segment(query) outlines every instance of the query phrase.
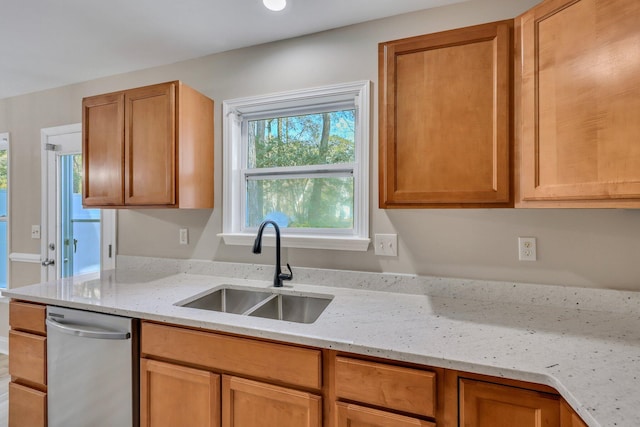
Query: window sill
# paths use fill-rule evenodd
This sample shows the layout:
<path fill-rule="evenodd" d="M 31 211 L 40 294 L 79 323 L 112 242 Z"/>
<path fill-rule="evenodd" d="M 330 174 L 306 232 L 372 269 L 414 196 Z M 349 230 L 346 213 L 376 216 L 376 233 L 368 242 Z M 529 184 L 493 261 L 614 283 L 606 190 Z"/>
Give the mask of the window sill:
<path fill-rule="evenodd" d="M 316 235 L 312 236 L 288 236 L 286 235 L 281 237 L 281 247 L 292 248 L 323 249 L 357 251 L 367 251 L 370 243 L 370 239 L 357 237 L 321 236 Z M 255 234 L 239 233 L 221 233 L 217 235 L 223 238 L 226 245 L 231 245 L 252 246 L 256 236 Z M 264 234 L 263 243 L 266 246 L 275 246 L 275 239 L 273 235 Z"/>

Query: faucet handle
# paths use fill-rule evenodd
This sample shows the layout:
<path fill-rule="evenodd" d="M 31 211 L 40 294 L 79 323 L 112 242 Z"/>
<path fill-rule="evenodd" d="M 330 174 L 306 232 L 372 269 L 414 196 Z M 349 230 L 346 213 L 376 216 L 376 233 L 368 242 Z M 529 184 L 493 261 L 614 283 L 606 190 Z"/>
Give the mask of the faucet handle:
<path fill-rule="evenodd" d="M 280 280 L 292 280 L 293 276 L 292 270 L 288 262 L 286 265 L 289 271 L 289 274 L 285 273 L 280 273 L 278 277 L 279 277 Z"/>

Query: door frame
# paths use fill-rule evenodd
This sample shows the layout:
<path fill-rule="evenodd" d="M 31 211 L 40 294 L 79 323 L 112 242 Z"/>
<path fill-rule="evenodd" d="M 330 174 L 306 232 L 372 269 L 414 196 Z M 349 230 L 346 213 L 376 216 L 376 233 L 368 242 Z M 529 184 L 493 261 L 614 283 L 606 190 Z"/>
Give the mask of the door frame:
<path fill-rule="evenodd" d="M 52 258 L 55 262 L 53 266 L 41 265 L 41 281 L 55 280 L 61 277 L 61 250 L 50 250 L 48 246 L 51 238 L 57 244 L 60 233 L 60 225 L 56 223 L 56 216 L 60 209 L 57 191 L 58 169 L 57 156 L 82 152 L 81 141 L 82 128 L 81 123 L 72 124 L 41 129 L 41 245 L 40 252 L 42 261 Z M 117 235 L 116 224 L 117 218 L 115 209 L 106 210 L 101 209 L 101 246 L 100 250 L 101 270 L 112 269 L 116 268 L 116 239 Z M 70 134 L 78 134 L 79 146 L 69 147 L 62 150 L 58 147 L 52 147 L 52 138 Z"/>
<path fill-rule="evenodd" d="M 7 155 L 7 190 L 6 195 L 7 199 L 6 204 L 6 229 L 7 231 L 5 245 L 6 243 L 6 290 L 10 289 L 10 278 L 12 255 L 10 250 L 11 246 L 11 228 L 10 224 L 11 220 L 11 154 L 10 132 L 0 132 L 0 148 L 6 145 Z"/>

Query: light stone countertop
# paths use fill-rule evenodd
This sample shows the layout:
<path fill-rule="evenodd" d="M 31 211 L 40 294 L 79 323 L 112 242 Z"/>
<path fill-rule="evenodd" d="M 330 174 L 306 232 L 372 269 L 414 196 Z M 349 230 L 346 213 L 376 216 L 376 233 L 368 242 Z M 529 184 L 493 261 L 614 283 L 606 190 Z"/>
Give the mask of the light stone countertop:
<path fill-rule="evenodd" d="M 299 276 L 308 283 L 314 274 L 319 274 L 318 282 L 333 280 L 341 286 L 284 282 L 286 291 L 334 295 L 334 299 L 314 324 L 302 324 L 182 307 L 173 304 L 223 285 L 269 287 L 273 267 L 204 262 L 177 261 L 168 266 L 166 260 L 130 258 L 118 263 L 125 268 L 3 291 L 6 296 L 43 303 L 152 320 L 301 344 L 545 384 L 555 388 L 591 427 L 640 426 L 640 314 L 638 293 L 475 281 L 467 282 L 454 279 L 417 278 L 412 276 L 299 269 Z"/>

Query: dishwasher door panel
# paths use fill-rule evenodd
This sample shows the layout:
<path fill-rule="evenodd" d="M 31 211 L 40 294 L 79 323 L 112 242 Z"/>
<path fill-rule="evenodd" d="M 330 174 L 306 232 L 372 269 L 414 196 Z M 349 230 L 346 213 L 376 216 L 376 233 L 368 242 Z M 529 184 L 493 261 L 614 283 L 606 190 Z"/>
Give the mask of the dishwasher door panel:
<path fill-rule="evenodd" d="M 134 415 L 137 396 L 137 355 L 134 323 L 132 319 L 77 310 L 47 307 L 47 332 L 48 426 L 53 427 L 121 427 L 135 427 L 136 423 Z"/>

